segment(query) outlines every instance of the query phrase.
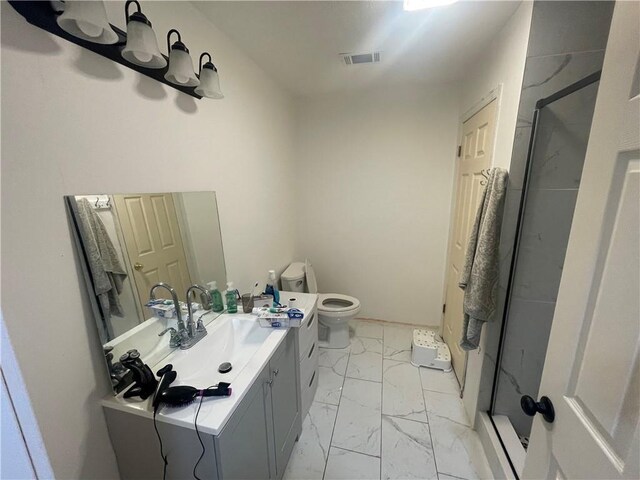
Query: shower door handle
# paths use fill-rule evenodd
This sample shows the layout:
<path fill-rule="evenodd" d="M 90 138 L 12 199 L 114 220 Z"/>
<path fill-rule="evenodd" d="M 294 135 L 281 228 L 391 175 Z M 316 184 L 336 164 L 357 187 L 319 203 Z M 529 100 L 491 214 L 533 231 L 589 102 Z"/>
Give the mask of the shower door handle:
<path fill-rule="evenodd" d="M 521 407 L 525 414 L 529 416 L 533 416 L 537 413 L 541 413 L 544 419 L 549 423 L 553 423 L 555 416 L 555 411 L 551 401 L 547 396 L 542 396 L 539 402 L 537 402 L 531 397 L 527 395 L 521 396 Z"/>

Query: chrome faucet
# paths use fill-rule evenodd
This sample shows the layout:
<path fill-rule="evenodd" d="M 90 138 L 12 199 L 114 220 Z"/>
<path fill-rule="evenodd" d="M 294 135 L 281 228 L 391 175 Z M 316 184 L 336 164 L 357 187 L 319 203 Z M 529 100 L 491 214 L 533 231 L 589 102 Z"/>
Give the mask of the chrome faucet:
<path fill-rule="evenodd" d="M 191 296 L 194 290 L 200 290 L 207 303 L 211 304 L 211 299 L 209 291 L 205 287 L 195 284 L 188 288 L 186 294 L 188 315 L 187 320 L 186 329 L 188 334 L 188 338 L 186 342 L 186 346 L 181 345 L 181 348 L 189 348 L 203 338 L 207 333 L 207 331 L 202 320 L 202 316 L 197 320 L 197 324 L 194 320 L 191 301 Z"/>
<path fill-rule="evenodd" d="M 174 289 L 168 284 L 163 282 L 159 282 L 151 287 L 149 297 L 150 295 L 150 300 L 156 300 L 155 291 L 158 288 L 164 288 L 170 292 L 176 313 L 178 329 L 178 334 L 181 339 L 188 337 L 188 332 L 183 320 L 182 317 L 180 305 L 177 295 Z M 163 334 L 167 332 L 165 331 Z"/>

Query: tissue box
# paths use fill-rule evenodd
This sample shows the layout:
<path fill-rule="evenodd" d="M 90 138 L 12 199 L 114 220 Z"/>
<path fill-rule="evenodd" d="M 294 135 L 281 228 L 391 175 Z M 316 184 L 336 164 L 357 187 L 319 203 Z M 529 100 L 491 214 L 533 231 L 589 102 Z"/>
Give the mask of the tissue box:
<path fill-rule="evenodd" d="M 166 305 L 161 303 L 157 304 L 147 305 L 150 310 L 152 311 L 154 316 L 162 318 L 166 318 L 170 319 L 176 317 L 176 310 L 173 304 Z"/>
<path fill-rule="evenodd" d="M 173 303 L 167 303 L 163 300 L 155 300 L 147 303 L 145 306 L 149 308 L 155 317 L 171 319 L 176 317 L 176 311 L 175 307 Z M 199 311 L 202 307 L 199 303 L 193 302 L 191 304 L 193 311 Z M 181 313 L 186 314 L 187 312 L 187 306 L 184 302 L 180 302 Z"/>
<path fill-rule="evenodd" d="M 258 320 L 261 327 L 269 328 L 288 327 L 300 327 L 304 318 L 304 309 L 295 309 L 298 313 L 294 315 L 290 315 L 286 312 L 274 313 L 268 308 L 257 309 Z"/>

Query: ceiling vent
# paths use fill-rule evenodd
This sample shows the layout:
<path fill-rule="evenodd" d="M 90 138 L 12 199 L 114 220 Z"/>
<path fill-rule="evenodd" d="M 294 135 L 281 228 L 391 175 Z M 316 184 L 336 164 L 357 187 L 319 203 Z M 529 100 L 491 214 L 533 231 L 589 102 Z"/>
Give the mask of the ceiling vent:
<path fill-rule="evenodd" d="M 367 64 L 376 63 L 380 62 L 380 52 L 369 52 L 371 53 L 351 54 L 342 54 L 345 65 L 350 65 Z"/>

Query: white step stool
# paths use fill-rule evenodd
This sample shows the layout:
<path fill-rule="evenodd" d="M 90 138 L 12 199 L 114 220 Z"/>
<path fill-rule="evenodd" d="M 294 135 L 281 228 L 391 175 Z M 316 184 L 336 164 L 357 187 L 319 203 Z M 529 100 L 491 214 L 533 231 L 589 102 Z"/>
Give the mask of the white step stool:
<path fill-rule="evenodd" d="M 443 341 L 439 340 L 434 330 L 420 329 L 415 329 L 413 332 L 411 362 L 414 366 L 422 366 L 430 368 L 442 370 L 446 372 L 451 371 L 451 356 L 449 348 Z"/>

